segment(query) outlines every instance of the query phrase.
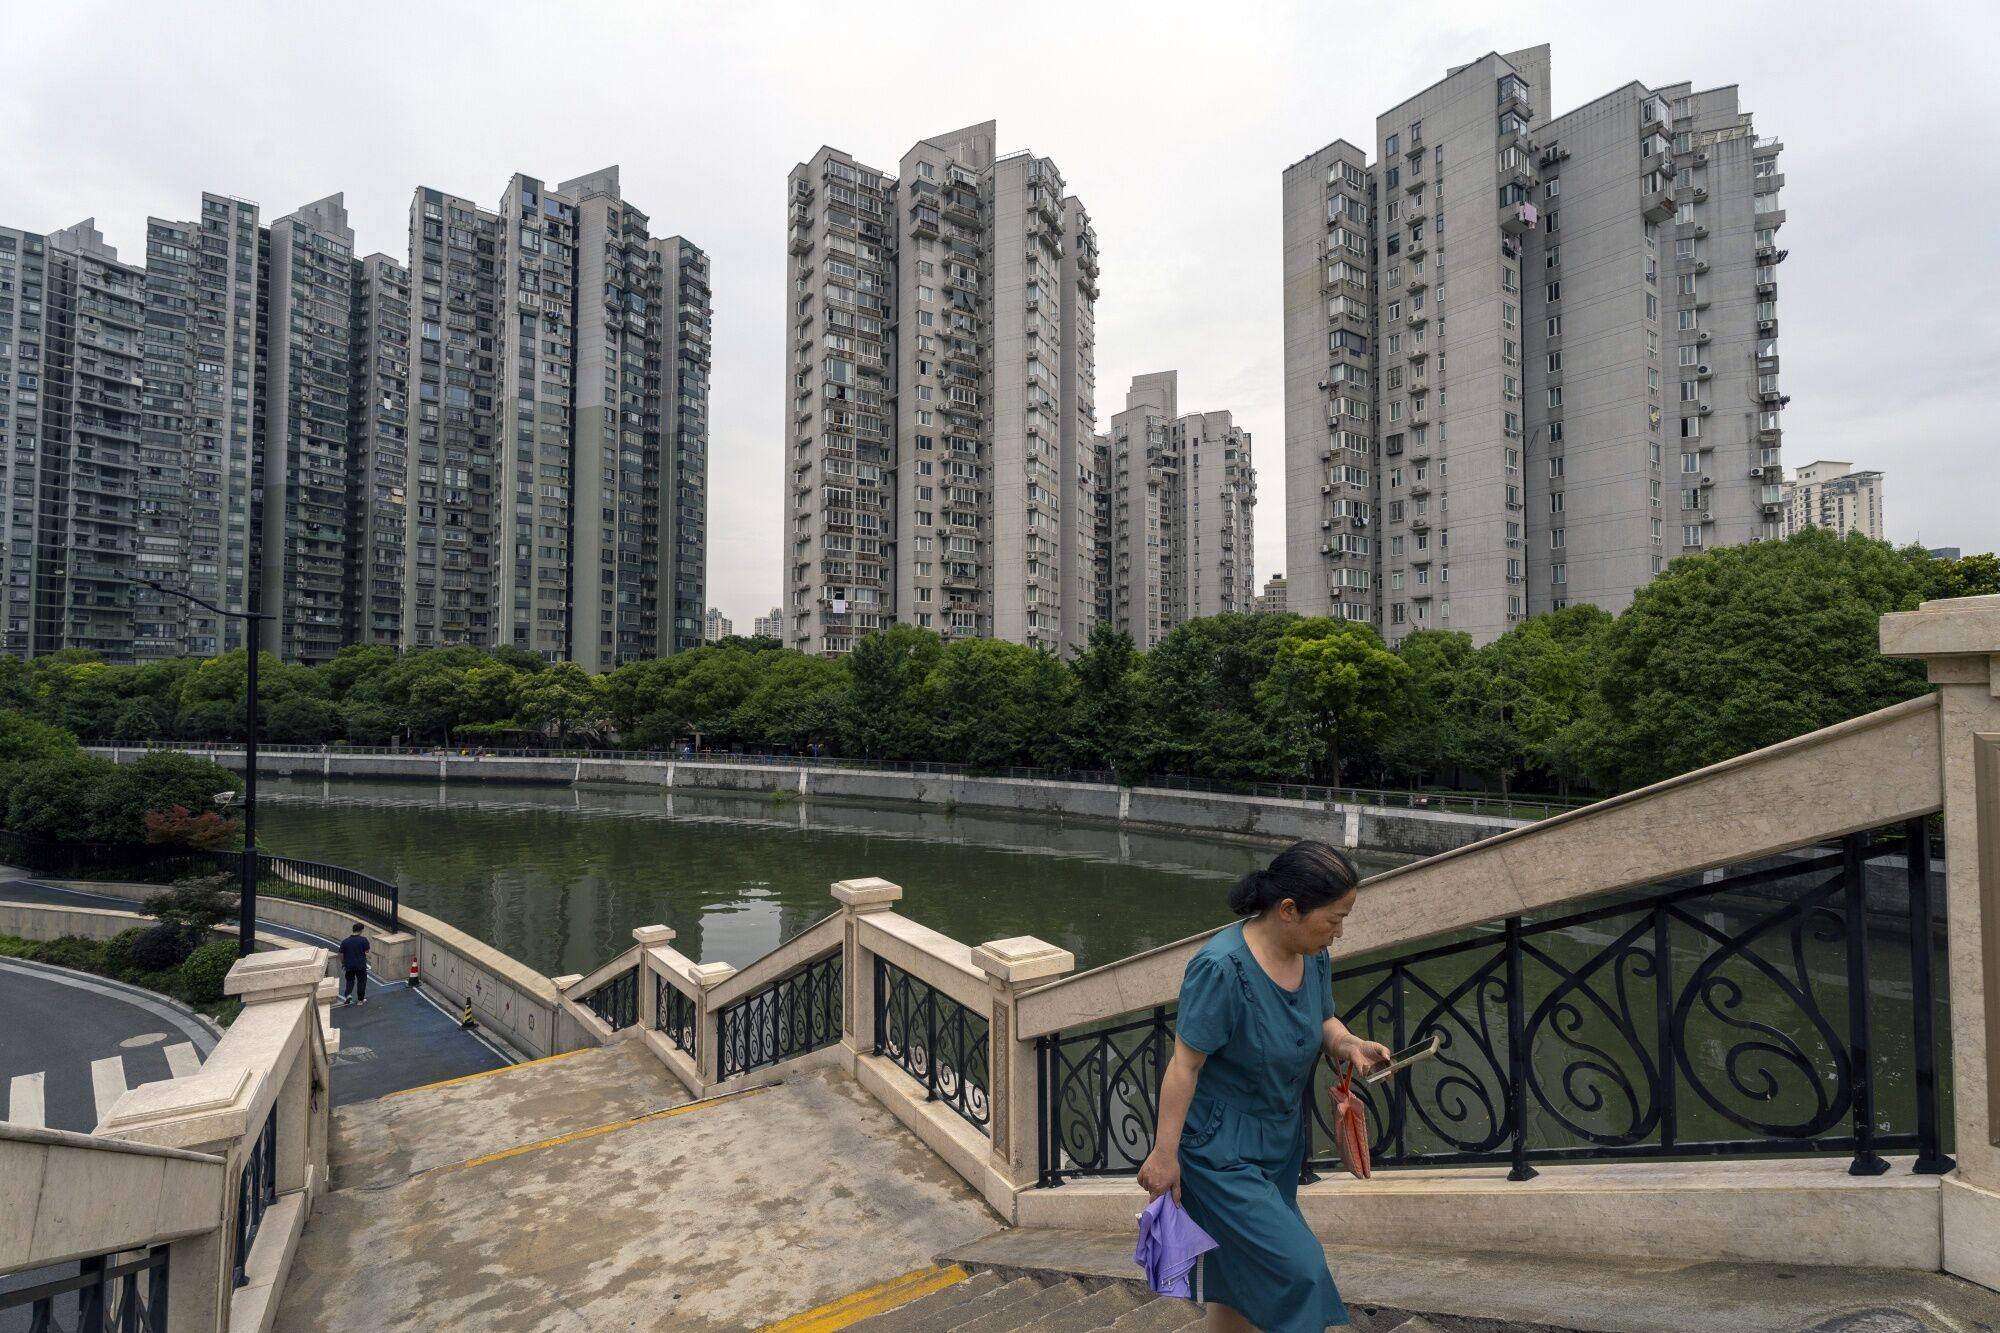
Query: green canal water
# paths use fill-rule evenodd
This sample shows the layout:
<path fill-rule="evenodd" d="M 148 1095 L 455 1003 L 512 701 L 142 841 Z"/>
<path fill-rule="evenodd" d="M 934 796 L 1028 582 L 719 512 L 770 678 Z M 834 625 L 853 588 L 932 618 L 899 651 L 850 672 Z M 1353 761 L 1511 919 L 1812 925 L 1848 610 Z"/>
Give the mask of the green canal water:
<path fill-rule="evenodd" d="M 356 868 L 398 883 L 405 903 L 441 918 L 549 975 L 587 971 L 629 945 L 632 927 L 659 922 L 678 931 L 677 948 L 699 960 L 744 965 L 835 908 L 828 889 L 833 881 L 877 875 L 904 886 L 903 914 L 966 944 L 1030 933 L 1073 951 L 1084 969 L 1190 935 L 1228 920 L 1225 892 L 1238 876 L 1267 862 L 1276 847 L 1202 836 L 1144 833 L 1046 820 L 711 794 L 693 795 L 611 787 L 430 785 L 268 779 L 260 784 L 259 838 L 273 851 Z M 1364 874 L 1384 868 L 1399 858 L 1362 855 Z"/>

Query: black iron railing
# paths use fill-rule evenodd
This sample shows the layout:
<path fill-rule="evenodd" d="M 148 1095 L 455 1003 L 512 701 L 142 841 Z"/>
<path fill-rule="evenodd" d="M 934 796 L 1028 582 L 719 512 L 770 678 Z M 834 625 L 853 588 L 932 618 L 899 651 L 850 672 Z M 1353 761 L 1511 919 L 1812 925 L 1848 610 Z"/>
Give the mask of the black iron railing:
<path fill-rule="evenodd" d="M 639 974 L 636 966 L 608 979 L 590 991 L 578 997 L 578 1001 L 614 1031 L 635 1025 L 638 1021 Z"/>
<path fill-rule="evenodd" d="M 0 1329 L 23 1327 L 9 1311 L 27 1310 L 26 1328 L 34 1332 L 78 1329 L 79 1333 L 166 1333 L 168 1326 L 169 1284 L 169 1248 L 162 1244 L 128 1259 L 106 1254 L 16 1277 L 26 1279 L 28 1284 L 0 1292 Z"/>
<path fill-rule="evenodd" d="M 244 851 L 208 850 L 169 845 L 74 843 L 46 840 L 0 831 L 0 861 L 20 865 L 45 875 L 61 877 L 125 876 L 144 882 L 165 884 L 191 875 L 220 874 L 240 876 Z M 400 891 L 396 884 L 350 868 L 286 856 L 258 853 L 258 879 L 276 887 L 278 896 L 332 907 L 393 930 L 400 930 Z"/>
<path fill-rule="evenodd" d="M 726 1079 L 787 1060 L 839 1041 L 842 1033 L 843 969 L 841 954 L 835 953 L 812 962 L 717 1012 L 718 1078 Z"/>
<path fill-rule="evenodd" d="M 983 1132 L 989 1132 L 990 1106 L 988 1087 L 989 1020 L 878 956 L 875 960 L 875 1054 L 885 1056 L 925 1088 L 926 1099 L 940 1101 Z"/>
<path fill-rule="evenodd" d="M 277 1107 L 274 1103 L 240 1173 L 234 1243 L 233 1274 L 234 1285 L 241 1286 L 247 1283 L 247 1261 L 267 1210 L 277 1199 L 276 1143 L 277 1125 Z"/>
<path fill-rule="evenodd" d="M 1883 1151 L 1915 1152 L 1918 1172 L 1947 1171 L 1948 1081 L 1937 1040 L 1946 998 L 1933 979 L 1942 943 L 1926 820 L 1904 826 L 1620 896 L 1584 911 L 1503 921 L 1435 946 L 1335 968 L 1335 1000 L 1352 1030 L 1398 1049 L 1438 1034 L 1441 1054 L 1383 1088 L 1355 1086 L 1367 1103 L 1377 1166 L 1509 1165 L 1516 1180 L 1534 1174 L 1533 1164 L 1584 1160 L 1848 1154 L 1857 1175 L 1884 1170 Z M 1160 1078 L 1172 1046 L 1173 1011 L 1165 1005 L 1133 1019 L 1041 1038 L 1041 1183 L 1134 1172 L 1153 1144 Z M 1312 1168 L 1335 1166 L 1325 1092 L 1335 1073 L 1323 1059 L 1309 1087 Z"/>
<path fill-rule="evenodd" d="M 698 1010 L 695 1000 L 688 996 L 656 974 L 655 978 L 656 998 L 656 1029 L 665 1033 L 671 1045 L 689 1056 L 695 1055 Z"/>

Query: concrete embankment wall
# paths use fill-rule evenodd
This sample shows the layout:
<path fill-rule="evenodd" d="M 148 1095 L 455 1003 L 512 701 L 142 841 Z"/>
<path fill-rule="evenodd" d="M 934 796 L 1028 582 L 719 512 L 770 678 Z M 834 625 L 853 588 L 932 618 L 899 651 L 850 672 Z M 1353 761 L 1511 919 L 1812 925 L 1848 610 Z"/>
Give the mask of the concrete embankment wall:
<path fill-rule="evenodd" d="M 482 757 L 467 755 L 362 755 L 331 751 L 317 754 L 259 753 L 258 772 L 274 776 L 444 782 L 603 784 L 745 793 L 787 792 L 804 798 L 886 804 L 972 807 L 1030 815 L 1181 832 L 1194 831 L 1279 840 L 1313 837 L 1349 848 L 1421 856 L 1452 850 L 1529 821 L 1329 802 L 1000 777 L 916 774 L 873 769 L 669 760 Z M 241 769 L 241 752 L 211 754 L 218 763 Z M 144 752 L 106 748 L 97 752 L 123 761 Z"/>

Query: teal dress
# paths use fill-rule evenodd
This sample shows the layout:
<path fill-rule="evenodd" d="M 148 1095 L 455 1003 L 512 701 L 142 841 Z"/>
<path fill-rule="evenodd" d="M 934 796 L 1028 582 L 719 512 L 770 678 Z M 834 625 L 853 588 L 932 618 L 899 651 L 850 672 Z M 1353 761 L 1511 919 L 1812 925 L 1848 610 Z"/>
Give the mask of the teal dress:
<path fill-rule="evenodd" d="M 1329 960 L 1325 953 L 1307 957 L 1299 989 L 1287 992 L 1273 981 L 1248 948 L 1240 922 L 1215 935 L 1190 962 L 1182 982 L 1176 1026 L 1178 1040 L 1206 1055 L 1179 1145 L 1183 1206 L 1218 1245 L 1203 1258 L 1196 1276 L 1195 1299 L 1226 1304 L 1267 1333 L 1306 1333 L 1349 1322 L 1320 1245 L 1302 1217 L 1295 1199 L 1308 1138 L 1302 1098 L 1320 1052 L 1323 1021 L 1334 1013 Z"/>

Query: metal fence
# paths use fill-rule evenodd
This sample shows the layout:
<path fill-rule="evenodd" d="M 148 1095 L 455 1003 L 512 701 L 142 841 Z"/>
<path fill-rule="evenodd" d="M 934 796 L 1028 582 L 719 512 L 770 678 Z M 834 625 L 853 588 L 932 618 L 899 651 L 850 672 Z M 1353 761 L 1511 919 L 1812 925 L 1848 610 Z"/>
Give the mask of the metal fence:
<path fill-rule="evenodd" d="M 26 1310 L 29 1332 L 72 1330 L 87 1333 L 163 1333 L 168 1329 L 170 1248 L 162 1244 L 138 1253 L 100 1255 L 33 1273 L 8 1275 L 8 1281 L 21 1280 L 25 1284 L 0 1293 L 0 1329 L 18 1329 L 18 1311 Z"/>
<path fill-rule="evenodd" d="M 277 1107 L 275 1101 L 239 1176 L 239 1183 L 234 1241 L 233 1284 L 241 1287 L 247 1283 L 247 1261 L 266 1211 L 277 1199 L 276 1155 Z"/>
<path fill-rule="evenodd" d="M 718 1078 L 727 1079 L 787 1060 L 839 1041 L 842 1030 L 843 967 L 841 954 L 835 952 L 781 978 L 717 1012 Z"/>
<path fill-rule="evenodd" d="M 989 1020 L 877 955 L 875 1049 L 924 1086 L 927 1100 L 940 1101 L 984 1133 L 989 1132 L 990 1104 L 988 1085 Z"/>
<path fill-rule="evenodd" d="M 1946 1025 L 1945 993 L 1933 982 L 1944 944 L 1925 820 L 1715 874 L 1692 876 L 1560 915 L 1508 918 L 1445 943 L 1335 968 L 1335 1001 L 1352 1031 L 1398 1050 L 1437 1034 L 1441 1053 L 1382 1087 L 1355 1085 L 1368 1107 L 1374 1163 L 1387 1167 L 1507 1163 L 1515 1180 L 1530 1177 L 1534 1162 L 1849 1154 L 1856 1175 L 1883 1171 L 1882 1151 L 1914 1151 L 1918 1172 L 1946 1171 L 1949 1082 L 1935 1035 Z M 1040 1179 L 1045 1187 L 1076 1176 L 1131 1175 L 1153 1146 L 1161 1074 L 1172 1048 L 1173 1012 L 1166 1005 L 1125 1021 L 1041 1038 Z M 1312 1170 L 1336 1167 L 1326 1094 L 1335 1072 L 1323 1057 L 1306 1087 Z"/>
<path fill-rule="evenodd" d="M 669 1041 L 675 1048 L 691 1057 L 695 1055 L 698 1017 L 698 1006 L 695 1000 L 667 982 L 665 978 L 655 974 L 656 1000 L 656 1028 L 666 1034 Z"/>
<path fill-rule="evenodd" d="M 638 1023 L 639 971 L 636 967 L 611 977 L 589 992 L 579 997 L 578 1001 L 615 1032 Z"/>
<path fill-rule="evenodd" d="M 209 850 L 170 845 L 72 843 L 38 839 L 0 830 L 0 859 L 50 877 L 77 878 L 129 877 L 140 882 L 167 884 L 189 876 L 213 874 L 240 877 L 245 852 L 233 850 Z M 350 868 L 274 854 L 258 853 L 256 859 L 259 885 L 276 885 L 286 898 L 332 907 L 392 930 L 400 930 L 400 890 L 396 884 Z"/>
<path fill-rule="evenodd" d="M 416 758 L 464 757 L 703 763 L 824 769 L 857 769 L 927 776 L 962 776 L 1080 784 L 1334 803 L 1396 809 L 1432 810 L 1506 818 L 1537 819 L 1589 805 L 1596 799 L 1441 789 L 1394 789 L 1297 783 L 1278 783 L 1178 775 L 1151 775 L 1125 785 L 1109 771 L 1016 766 L 984 768 L 954 763 L 701 750 L 695 751 L 592 748 L 548 748 L 312 746 L 259 745 L 260 755 L 317 756 L 321 754 Z M 149 742 L 142 745 L 95 741 L 89 744 L 107 748 L 184 750 L 202 753 L 240 754 L 241 744 L 206 742 Z"/>

